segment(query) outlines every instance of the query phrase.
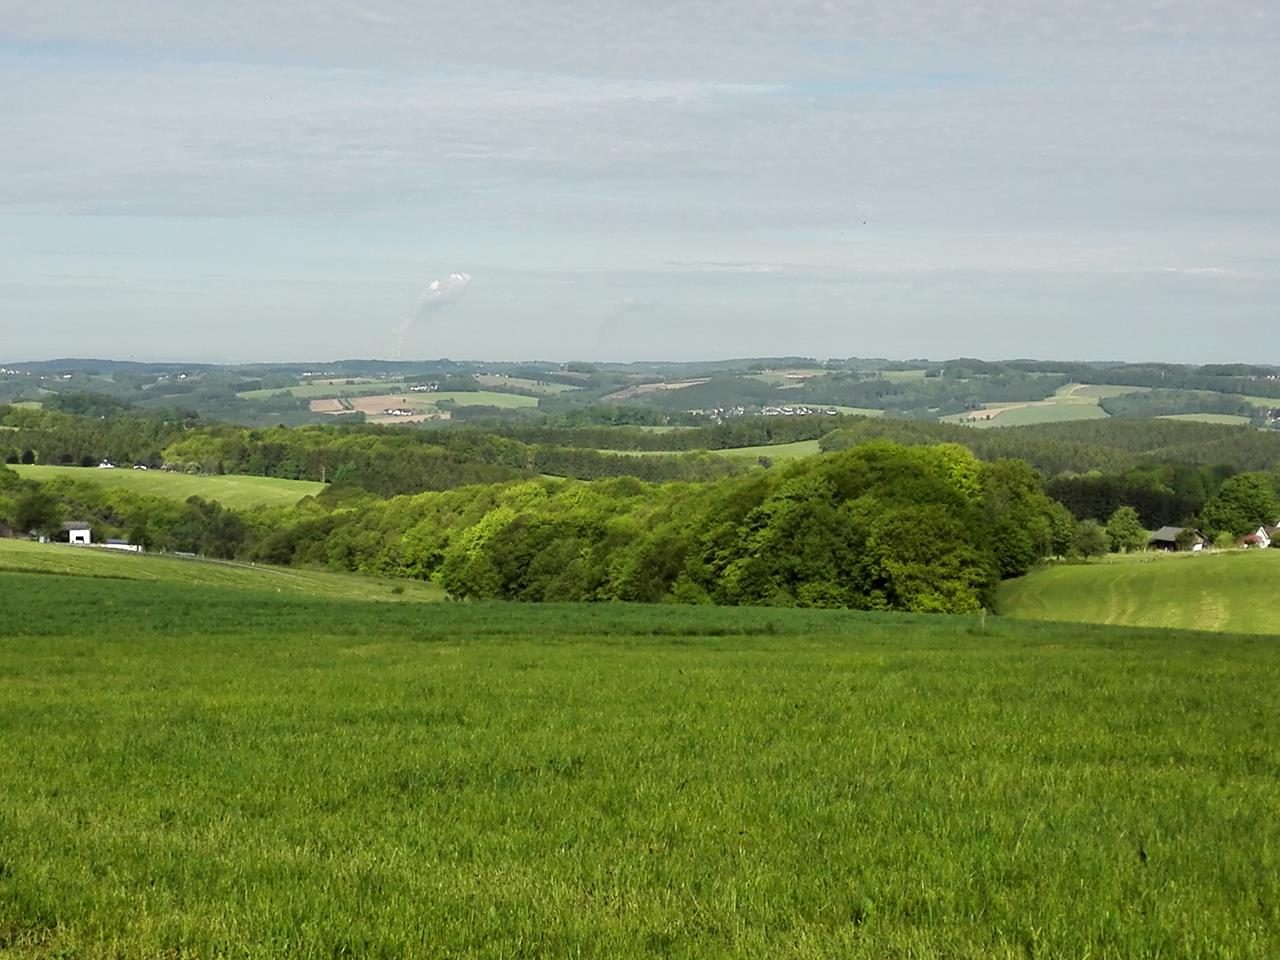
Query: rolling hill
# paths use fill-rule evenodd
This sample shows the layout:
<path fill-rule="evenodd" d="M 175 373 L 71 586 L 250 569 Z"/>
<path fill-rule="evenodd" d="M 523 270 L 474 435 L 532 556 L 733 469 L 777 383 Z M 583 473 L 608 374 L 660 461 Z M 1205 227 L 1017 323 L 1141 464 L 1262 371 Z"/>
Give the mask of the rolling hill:
<path fill-rule="evenodd" d="M 193 586 L 225 587 L 258 592 L 268 592 L 337 599 L 404 601 L 429 601 L 443 599 L 443 591 L 432 583 L 400 579 L 393 580 L 349 574 L 158 555 L 139 555 L 89 547 L 74 547 L 64 544 L 40 544 L 28 541 L 0 540 L 0 572 L 12 572 L 156 582 Z"/>
<path fill-rule="evenodd" d="M 215 500 L 230 508 L 245 509 L 261 506 L 286 506 L 322 491 L 325 485 L 317 482 L 242 475 L 194 475 L 156 470 L 110 469 L 37 465 L 12 465 L 11 468 L 27 479 L 43 482 L 63 478 L 87 481 L 106 486 L 127 489 L 138 494 L 184 501 L 194 495 L 209 500 Z"/>
<path fill-rule="evenodd" d="M 999 597 L 999 612 L 1012 618 L 1280 635 L 1280 613 L 1275 606 L 1276 585 L 1280 582 L 1280 550 L 1230 551 L 1197 554 L 1144 554 L 1098 562 L 1047 567 L 1002 585 Z"/>

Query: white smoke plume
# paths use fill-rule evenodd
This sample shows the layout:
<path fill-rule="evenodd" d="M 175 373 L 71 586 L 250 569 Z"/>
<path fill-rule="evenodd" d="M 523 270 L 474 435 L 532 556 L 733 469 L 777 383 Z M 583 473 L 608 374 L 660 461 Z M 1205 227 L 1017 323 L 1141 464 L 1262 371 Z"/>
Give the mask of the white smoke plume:
<path fill-rule="evenodd" d="M 416 310 L 395 330 L 397 336 L 395 354 L 396 360 L 401 357 L 405 339 L 418 321 L 441 309 L 457 302 L 466 292 L 472 281 L 471 275 L 463 272 L 454 272 L 444 279 L 434 279 L 427 284 L 420 296 Z"/>

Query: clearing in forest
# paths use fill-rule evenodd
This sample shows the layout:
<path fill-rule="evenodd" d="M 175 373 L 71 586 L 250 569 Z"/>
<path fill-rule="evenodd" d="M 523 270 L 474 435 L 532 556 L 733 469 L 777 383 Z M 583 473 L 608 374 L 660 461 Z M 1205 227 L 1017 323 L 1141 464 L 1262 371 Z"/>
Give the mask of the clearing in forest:
<path fill-rule="evenodd" d="M 281 506 L 295 503 L 307 496 L 316 495 L 324 489 L 324 484 L 318 482 L 243 475 L 217 475 L 189 474 L 156 469 L 140 470 L 124 467 L 110 469 L 49 465 L 13 465 L 9 467 L 26 479 L 44 482 L 60 479 L 71 479 L 93 483 L 105 487 L 126 489 L 139 494 L 183 501 L 192 496 L 199 496 L 207 500 L 215 500 L 230 508 L 245 509 L 261 506 Z"/>

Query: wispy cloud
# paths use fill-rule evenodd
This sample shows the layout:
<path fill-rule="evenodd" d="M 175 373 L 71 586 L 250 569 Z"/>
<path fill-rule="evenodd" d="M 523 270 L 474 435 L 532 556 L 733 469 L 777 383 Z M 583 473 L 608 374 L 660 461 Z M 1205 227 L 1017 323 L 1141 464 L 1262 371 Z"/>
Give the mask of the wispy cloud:
<path fill-rule="evenodd" d="M 723 344 L 727 331 L 772 336 L 785 309 L 788 335 L 839 336 L 845 318 L 866 308 L 934 332 L 945 327 L 950 300 L 931 294 L 967 275 L 1019 317 L 1048 315 L 1043 291 L 1068 289 L 1082 308 L 1125 318 L 1172 287 L 1242 288 L 1245 284 L 1178 284 L 1177 277 L 1250 280 L 1250 259 L 1280 244 L 1280 11 L 1262 3 L 1181 1 L 994 4 L 690 0 L 686 4 L 517 0 L 216 1 L 51 0 L 11 6 L 0 24 L 0 113 L 6 122 L 0 181 L 0 281 L 28 282 L 49 272 L 25 237 L 41 221 L 66 273 L 120 272 L 119 286 L 141 288 L 156 266 L 119 251 L 133 237 L 153 260 L 189 252 L 196 222 L 222 225 L 210 248 L 251 304 L 287 296 L 298 326 L 341 305 L 390 327 L 404 311 L 388 283 L 378 298 L 323 295 L 382 275 L 385 251 L 397 257 L 396 289 L 416 286 L 413 263 L 463 263 L 486 279 L 465 309 L 543 332 L 567 346 L 626 298 L 662 304 L 644 320 L 679 325 L 684 343 Z M 261 242 L 283 223 L 323 238 L 322 250 Z M 23 308 L 61 317 L 56 280 L 44 300 L 24 293 Z M 88 219 L 111 227 L 91 253 L 78 252 Z M 474 332 L 449 348 L 480 352 L 492 341 Z M 123 314 L 140 308 L 123 297 L 102 307 Z M 176 308 L 156 294 L 155 325 Z M 528 278 L 587 277 L 578 286 Z M 1266 314 L 1260 292 L 1246 312 Z"/>

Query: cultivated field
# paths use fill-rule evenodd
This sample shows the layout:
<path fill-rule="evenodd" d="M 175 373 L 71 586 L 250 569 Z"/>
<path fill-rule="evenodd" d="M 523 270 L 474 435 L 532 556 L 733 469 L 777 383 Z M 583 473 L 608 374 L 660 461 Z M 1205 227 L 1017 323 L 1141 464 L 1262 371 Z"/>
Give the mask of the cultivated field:
<path fill-rule="evenodd" d="M 640 396 L 657 392 L 680 389 L 703 384 L 709 382 L 709 378 L 675 381 L 651 382 L 627 387 L 605 396 L 603 400 L 610 403 L 619 403 Z"/>
<path fill-rule="evenodd" d="M 1050 566 L 1002 585 L 999 598 L 1000 613 L 1009 617 L 1155 627 L 1165 627 L 1280 635 L 1280 613 L 1273 602 L 1280 579 L 1280 549 L 1243 551 L 1235 550 L 1197 554 L 1146 553 L 1099 562 Z"/>
<path fill-rule="evenodd" d="M 0 573 L 0 771 L 0 950 L 13 957 L 489 957 L 1003 958 L 1271 958 L 1280 951 L 1280 646 L 1264 640 L 1020 622 L 751 609 L 370 604 L 181 585 Z"/>
<path fill-rule="evenodd" d="M 112 550 L 14 540 L 0 540 L 0 571 L 158 582 L 181 585 L 230 587 L 249 591 L 294 594 L 313 597 L 397 601 L 433 601 L 443 599 L 443 591 L 435 585 L 418 581 L 395 580 L 262 565 L 254 565 L 152 554 L 141 555 Z M 32 581 L 33 589 L 43 589 L 41 582 Z"/>
<path fill-rule="evenodd" d="M 579 387 L 563 383 L 497 375 L 475 374 L 475 380 L 483 387 L 505 387 L 529 390 L 541 394 L 553 395 L 582 389 Z"/>
<path fill-rule="evenodd" d="M 184 501 L 194 495 L 237 509 L 268 505 L 286 505 L 295 503 L 304 497 L 317 494 L 325 488 L 320 482 L 289 480 L 265 477 L 236 475 L 194 475 L 156 470 L 108 469 L 36 465 L 10 465 L 24 478 L 43 482 L 60 478 L 69 478 L 109 487 L 126 489 L 139 494 Z"/>
<path fill-rule="evenodd" d="M 416 393 L 407 390 L 397 393 L 356 397 L 313 399 L 309 405 L 312 412 L 340 415 L 357 411 L 364 412 L 369 421 L 378 423 L 411 422 L 447 417 L 447 411 L 439 411 L 440 402 L 450 401 L 459 406 L 491 406 L 503 409 L 514 409 L 537 406 L 537 397 L 488 391 Z M 393 416 L 382 413 L 388 409 L 409 409 L 416 412 L 411 416 Z"/>
<path fill-rule="evenodd" d="M 1104 418 L 1108 415 L 1099 405 L 1099 399 L 1138 391 L 1142 388 L 1102 386 L 1083 384 L 1067 384 L 1057 390 L 1053 397 L 1040 401 L 993 403 L 985 404 L 983 409 L 942 417 L 943 422 L 960 423 L 977 427 L 1018 426 Z"/>
<path fill-rule="evenodd" d="M 396 391 L 407 390 L 409 385 L 403 381 L 376 381 L 365 379 L 355 379 L 350 384 L 346 380 L 335 383 L 330 381 L 312 382 L 291 387 L 271 388 L 240 392 L 236 395 L 243 399 L 265 399 L 284 393 L 300 399 L 313 399 L 335 397 L 352 397 L 382 394 Z"/>

